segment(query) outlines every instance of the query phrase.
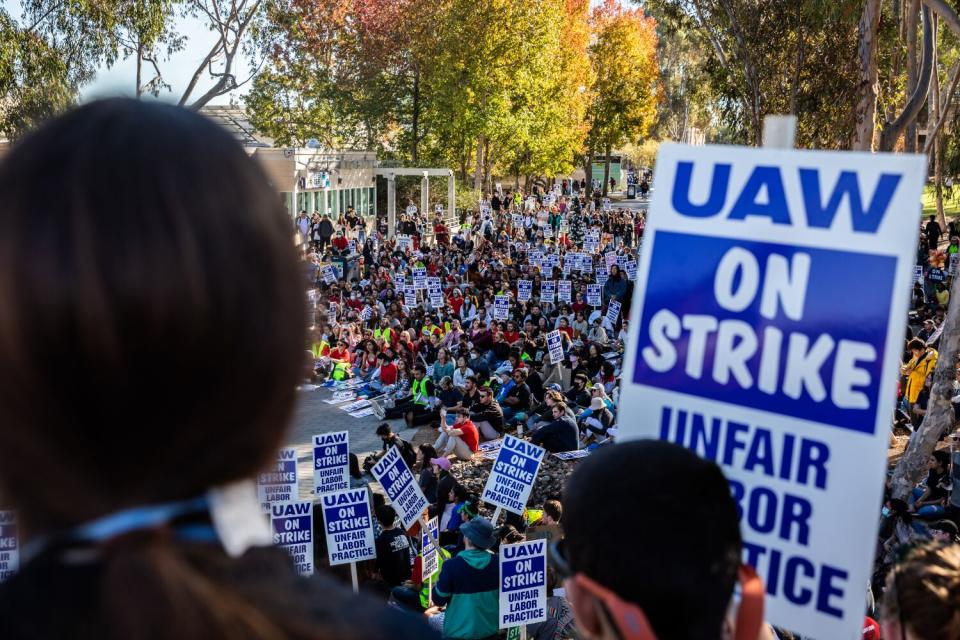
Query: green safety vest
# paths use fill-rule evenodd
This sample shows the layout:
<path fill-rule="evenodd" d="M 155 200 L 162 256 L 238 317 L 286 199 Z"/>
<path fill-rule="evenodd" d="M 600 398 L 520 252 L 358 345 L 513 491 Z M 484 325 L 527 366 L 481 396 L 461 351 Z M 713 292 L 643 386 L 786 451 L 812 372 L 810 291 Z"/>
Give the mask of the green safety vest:
<path fill-rule="evenodd" d="M 374 330 L 374 337 L 377 338 L 383 337 L 388 343 L 392 340 L 392 329 L 388 327 L 389 328 L 383 329 L 378 328 Z"/>
<path fill-rule="evenodd" d="M 437 569 L 430 577 L 434 585 L 436 585 L 440 572 L 444 562 L 452 556 L 446 549 L 439 547 L 437 557 Z M 420 592 L 420 598 L 421 606 L 425 609 L 429 608 L 430 598 L 430 589 L 428 579 L 423 579 L 422 586 Z M 422 555 L 421 562 L 422 564 Z"/>
<path fill-rule="evenodd" d="M 428 380 L 426 376 L 420 380 L 413 380 L 411 386 L 411 391 L 413 395 L 413 403 L 425 406 L 428 404 L 427 398 L 426 385 Z"/>

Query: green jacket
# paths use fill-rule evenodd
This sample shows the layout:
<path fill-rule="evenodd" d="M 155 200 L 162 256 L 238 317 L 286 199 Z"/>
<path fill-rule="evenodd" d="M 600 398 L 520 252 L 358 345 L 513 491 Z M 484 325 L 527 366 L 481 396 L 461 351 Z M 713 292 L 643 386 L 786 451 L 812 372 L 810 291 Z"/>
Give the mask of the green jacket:
<path fill-rule="evenodd" d="M 433 590 L 434 604 L 446 604 L 443 633 L 444 637 L 459 640 L 476 640 L 494 635 L 498 632 L 499 582 L 498 556 L 487 551 L 470 549 L 445 562 Z"/>

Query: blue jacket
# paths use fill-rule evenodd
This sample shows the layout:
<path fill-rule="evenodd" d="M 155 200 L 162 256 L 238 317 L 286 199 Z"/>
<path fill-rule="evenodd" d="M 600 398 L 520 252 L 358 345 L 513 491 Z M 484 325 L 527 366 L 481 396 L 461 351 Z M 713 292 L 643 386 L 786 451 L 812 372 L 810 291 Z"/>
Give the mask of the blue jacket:
<path fill-rule="evenodd" d="M 494 635 L 498 632 L 499 582 L 499 567 L 497 555 L 484 550 L 468 549 L 444 563 L 433 590 L 434 604 L 446 605 L 443 633 L 444 637 L 461 640 L 476 640 Z"/>

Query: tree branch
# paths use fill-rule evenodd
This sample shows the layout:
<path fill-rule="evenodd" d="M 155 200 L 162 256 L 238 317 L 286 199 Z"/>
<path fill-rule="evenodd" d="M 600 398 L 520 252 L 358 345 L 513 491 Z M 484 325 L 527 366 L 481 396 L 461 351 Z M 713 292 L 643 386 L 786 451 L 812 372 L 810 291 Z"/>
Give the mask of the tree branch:
<path fill-rule="evenodd" d="M 926 101 L 929 88 L 933 62 L 933 43 L 932 20 L 929 7 L 924 6 L 921 12 L 923 27 L 923 52 L 920 72 L 915 90 L 907 102 L 899 116 L 893 121 L 885 124 L 881 133 L 879 151 L 892 151 L 897 139 L 910 121 L 916 118 Z"/>
<path fill-rule="evenodd" d="M 960 79 L 960 62 L 955 62 L 952 67 L 949 73 L 949 85 L 941 100 L 940 112 L 939 117 L 932 131 L 928 128 L 926 140 L 923 152 L 928 154 L 932 147 L 935 139 L 947 118 L 947 112 Z"/>

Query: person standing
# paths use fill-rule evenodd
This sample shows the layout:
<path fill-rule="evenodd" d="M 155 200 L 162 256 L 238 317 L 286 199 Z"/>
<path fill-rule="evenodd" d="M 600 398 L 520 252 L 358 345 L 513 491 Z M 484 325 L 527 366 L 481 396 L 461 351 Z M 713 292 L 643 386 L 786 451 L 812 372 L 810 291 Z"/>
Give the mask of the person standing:
<path fill-rule="evenodd" d="M 490 521 L 476 516 L 461 526 L 460 531 L 463 536 L 465 550 L 445 562 L 433 591 L 434 604 L 446 605 L 443 630 L 443 638 L 453 640 L 483 640 L 496 637 L 498 632 L 499 584 L 499 564 L 497 554 L 489 552 L 497 541 Z"/>
<path fill-rule="evenodd" d="M 325 247 L 331 243 L 331 239 L 334 234 L 334 226 L 329 215 L 325 213 L 321 218 L 317 228 L 319 236 L 319 249 L 321 253 L 324 251 Z"/>
<path fill-rule="evenodd" d="M 942 230 L 940 226 L 936 221 L 935 216 L 931 215 L 924 229 L 928 242 L 928 246 L 929 250 L 936 250 L 938 247 L 940 238 L 942 234 Z"/>

